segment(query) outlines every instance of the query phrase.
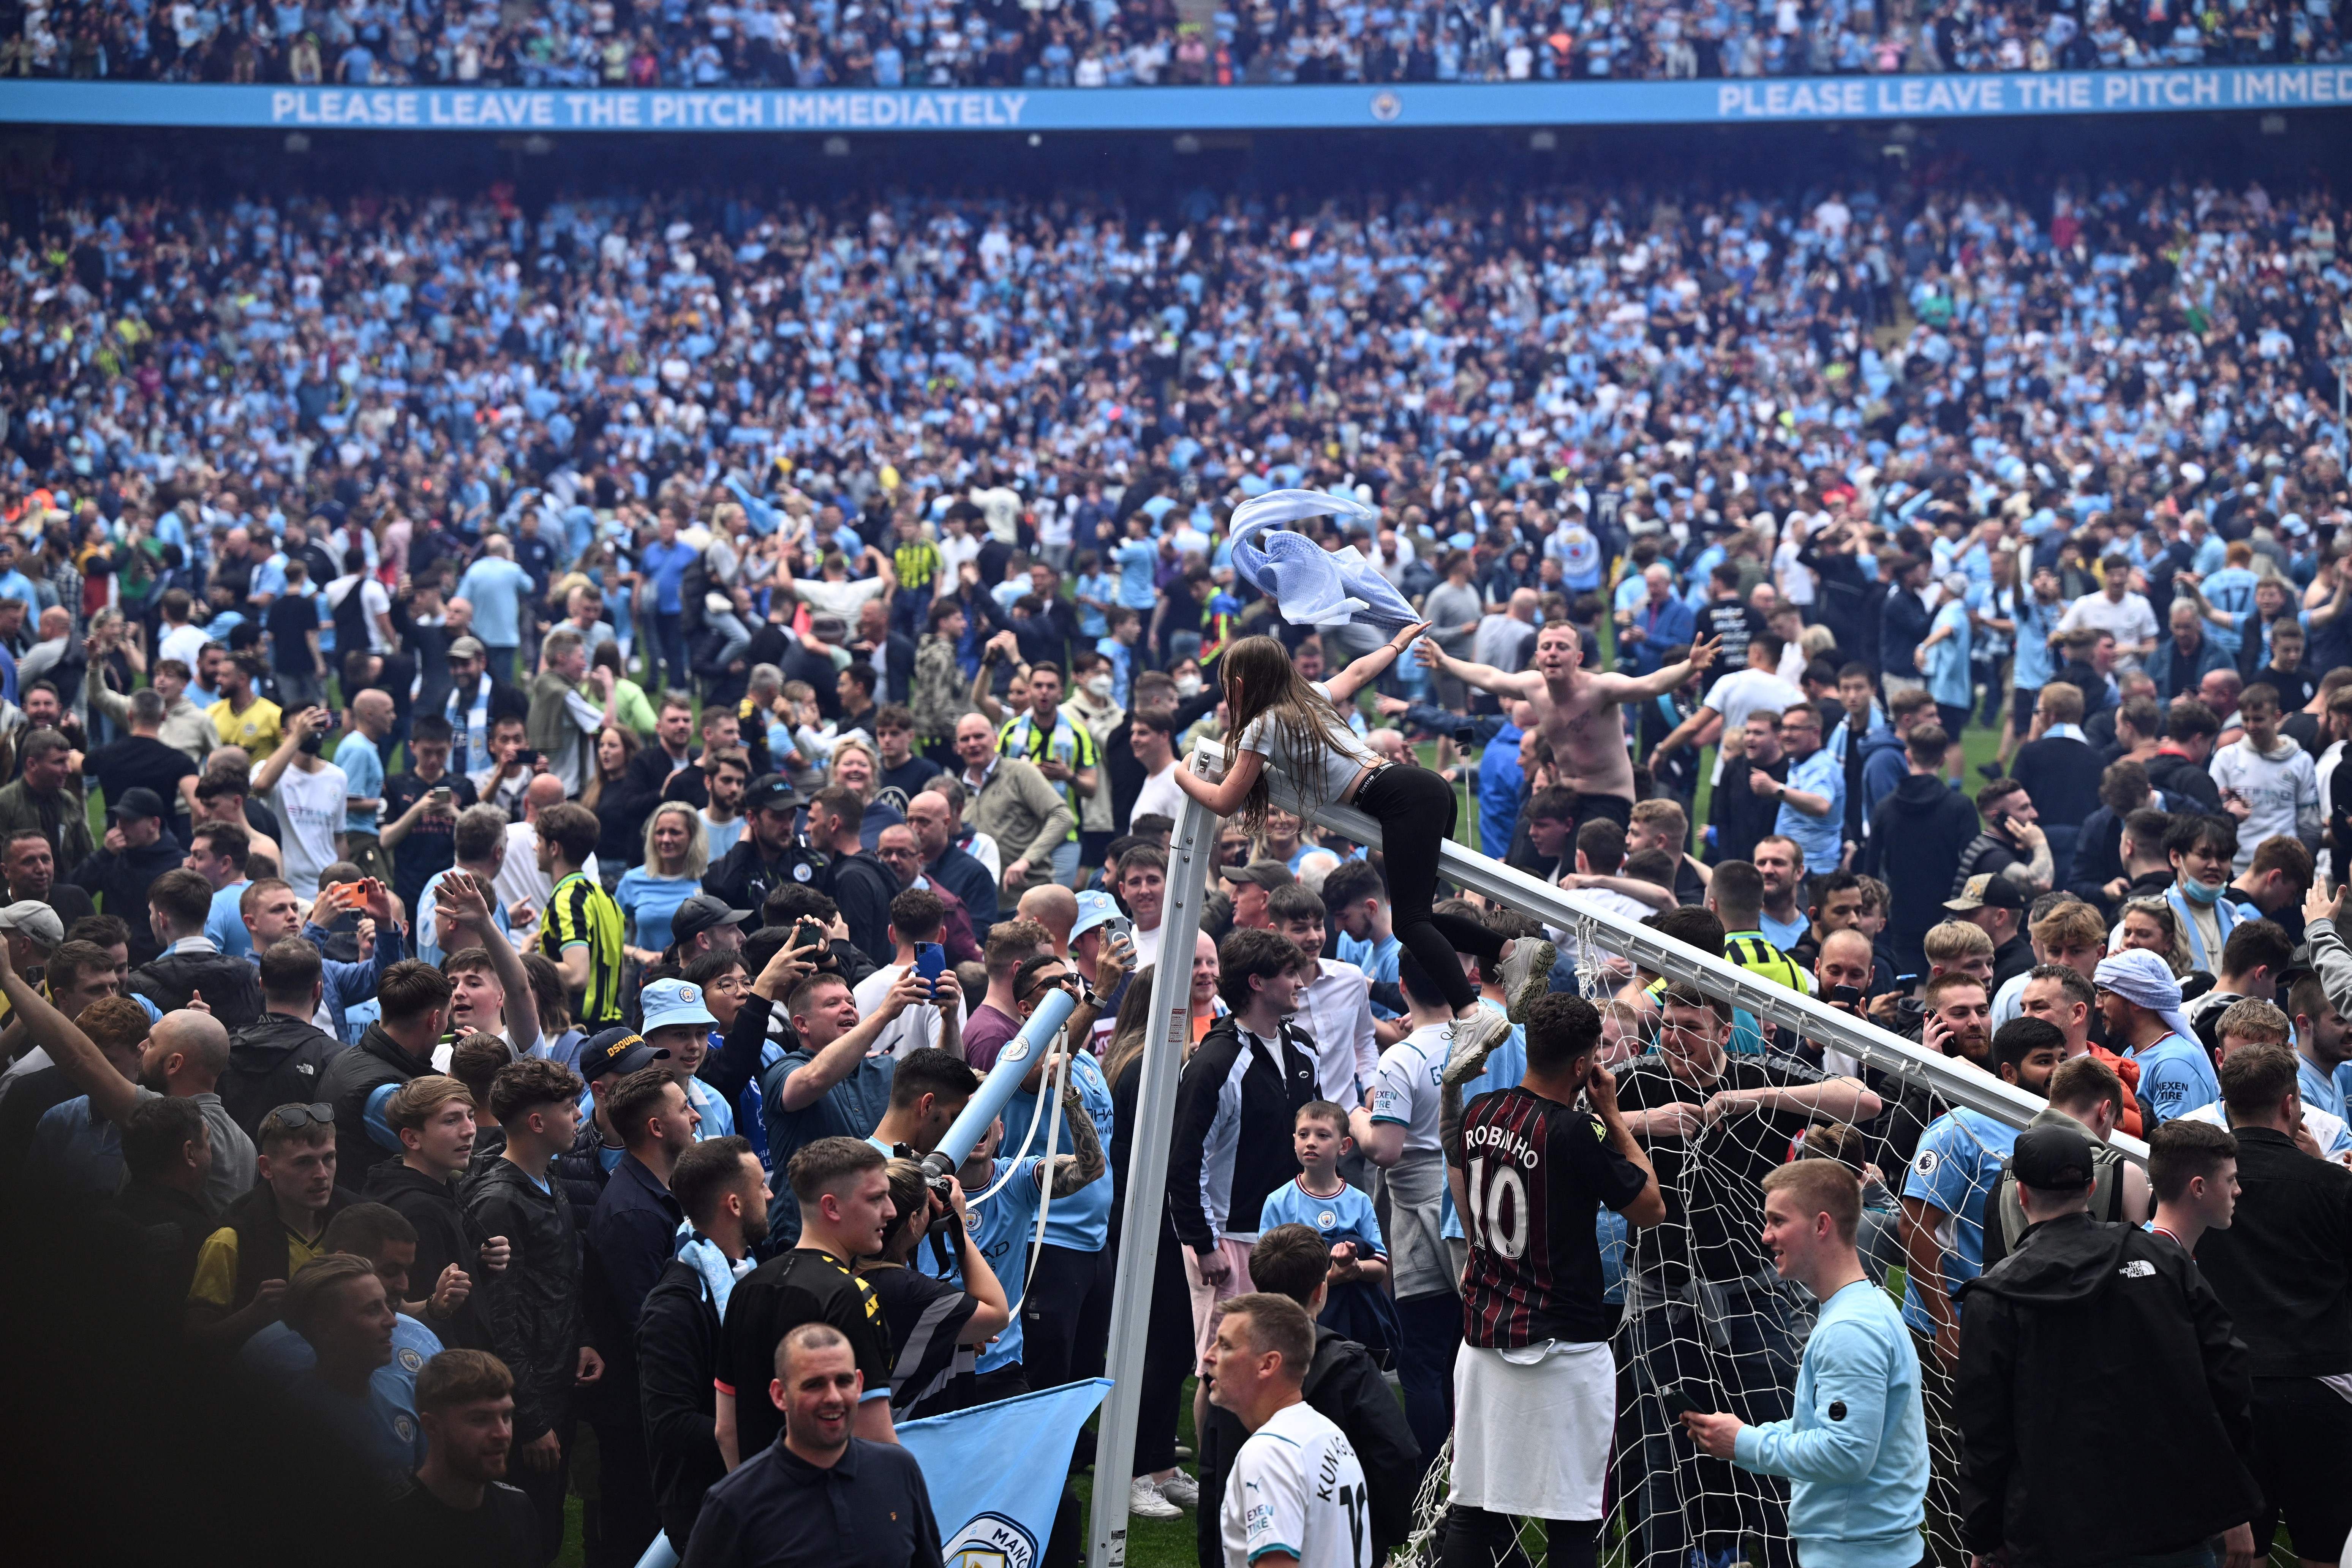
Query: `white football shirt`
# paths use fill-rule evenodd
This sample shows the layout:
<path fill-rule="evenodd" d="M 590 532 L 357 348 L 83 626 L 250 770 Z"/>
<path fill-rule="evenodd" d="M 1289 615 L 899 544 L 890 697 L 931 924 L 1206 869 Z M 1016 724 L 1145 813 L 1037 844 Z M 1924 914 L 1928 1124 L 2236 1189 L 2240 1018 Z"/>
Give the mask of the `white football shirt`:
<path fill-rule="evenodd" d="M 1343 1432 L 1327 1417 L 1303 1401 L 1284 1408 L 1245 1441 L 1236 1454 L 1221 1507 L 1220 1526 L 1225 1568 L 1245 1568 L 1270 1554 L 1289 1554 L 1304 1568 L 1370 1568 L 1370 1533 L 1368 1491 L 1360 1463 Z"/>

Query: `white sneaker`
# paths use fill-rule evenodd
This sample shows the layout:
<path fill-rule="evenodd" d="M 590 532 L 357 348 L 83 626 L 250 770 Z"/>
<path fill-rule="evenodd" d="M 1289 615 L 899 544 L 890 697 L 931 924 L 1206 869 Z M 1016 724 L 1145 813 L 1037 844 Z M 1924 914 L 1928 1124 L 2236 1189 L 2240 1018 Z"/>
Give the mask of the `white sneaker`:
<path fill-rule="evenodd" d="M 1200 1489 L 1197 1480 L 1180 1469 L 1171 1476 L 1154 1482 L 1163 1499 L 1183 1510 L 1196 1510 L 1200 1502 Z"/>
<path fill-rule="evenodd" d="M 1164 1497 L 1159 1486 L 1150 1475 L 1141 1475 L 1131 1478 L 1129 1516 L 1162 1520 L 1174 1520 L 1182 1518 L 1182 1510 Z"/>
<path fill-rule="evenodd" d="M 1524 1024 L 1535 1003 L 1548 993 L 1550 972 L 1559 957 L 1557 946 L 1549 942 L 1522 938 L 1515 940 L 1511 952 L 1502 961 L 1498 979 L 1506 998 L 1508 1019 L 1515 1024 Z"/>
<path fill-rule="evenodd" d="M 1451 1047 L 1440 1078 L 1443 1084 L 1457 1087 L 1479 1076 L 1491 1055 L 1509 1037 L 1510 1022 L 1503 1014 L 1479 1005 L 1471 1017 L 1455 1019 L 1451 1027 Z"/>

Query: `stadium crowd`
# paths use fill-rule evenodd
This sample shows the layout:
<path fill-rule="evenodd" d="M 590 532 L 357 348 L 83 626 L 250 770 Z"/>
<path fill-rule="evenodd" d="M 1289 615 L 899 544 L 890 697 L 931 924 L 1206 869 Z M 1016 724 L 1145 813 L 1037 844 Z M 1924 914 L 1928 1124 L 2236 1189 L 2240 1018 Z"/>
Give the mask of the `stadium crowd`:
<path fill-rule="evenodd" d="M 1177 1451 L 1182 1384 L 1238 1353 L 1218 1316 L 1320 1319 L 1307 1397 L 1348 1433 L 1383 1558 L 1456 1417 L 1458 1351 L 1615 1344 L 1614 1492 L 1644 1563 L 1782 1561 L 1826 1513 L 1676 1421 L 1689 1408 L 1768 1431 L 1791 1420 L 1814 1300 L 1777 1276 L 1758 1190 L 1796 1153 L 1841 1165 L 1870 1288 L 1905 1269 L 1903 1353 L 1940 1433 L 1923 1505 L 1934 1560 L 2085 1561 L 2079 1512 L 2020 1494 L 2019 1469 L 2132 1437 L 2085 1408 L 2013 1407 L 2056 1374 L 2013 1356 L 2069 1193 L 2100 1223 L 2157 1221 L 2131 1255 L 2186 1303 L 2116 1327 L 2103 1368 L 2158 1365 L 2225 1444 L 2153 1482 L 2129 1537 L 2148 1562 L 2287 1532 L 2317 1563 L 2351 1532 L 2352 1372 L 2351 970 L 2333 888 L 2352 851 L 2352 521 L 2320 380 L 2347 282 L 2325 198 L 2176 185 L 2063 198 L 2046 216 L 1992 192 L 1688 202 L 1649 192 L 1293 217 L 1240 207 L 1134 235 L 1105 213 L 918 204 L 691 216 L 568 201 L 532 220 L 494 203 L 59 206 L 9 261 L 0 587 L 1 1175 L 24 1204 L 103 1219 L 145 1269 L 154 1331 L 278 1384 L 396 1491 L 403 1529 L 457 1561 L 551 1562 L 576 1490 L 589 1563 L 633 1564 L 658 1531 L 696 1568 L 782 1551 L 808 1431 L 880 1444 L 898 1422 L 1100 1373 L 1119 1247 L 1158 1249 L 1132 1510 L 1199 1519 L 1204 1563 L 1235 1559 L 1223 1486 L 1248 1460 L 1201 1383 L 1192 1455 Z M 1381 765 L 1449 773 L 1475 844 L 1591 909 L 1874 1022 L 2042 1102 L 2041 1143 L 1904 1071 L 1618 960 L 1595 931 L 1465 899 L 1437 912 L 1558 959 L 1546 999 L 1475 1072 L 1454 1072 L 1448 984 L 1400 948 L 1385 859 L 1276 809 L 1225 823 L 1194 947 L 1163 948 L 1181 759 L 1225 732 L 1226 658 L 1265 636 L 1308 681 L 1379 665 L 1349 721 Z M 1351 542 L 1432 624 L 1393 666 L 1360 627 L 1294 628 L 1232 561 L 1232 504 L 1298 483 L 1350 486 L 1382 510 Z M 1570 1175 L 1531 1254 L 1464 1173 L 1462 1129 L 1585 1084 L 1619 1164 Z M 1161 1236 L 1120 1237 L 1152 978 L 1182 963 L 1192 1005 Z M 1051 990 L 1074 996 L 1057 1150 L 1043 1154 L 1045 1067 L 948 1182 L 917 1165 Z M 1480 1510 L 1458 1498 L 1448 1564 L 1485 1568 Z M 1470 961 L 1454 982 L 1516 1013 L 1504 964 Z M 1578 771 L 1616 726 L 1630 787 Z M 2098 1146 L 2118 1130 L 2156 1142 L 2146 1175 Z M 1043 1555 L 1073 1561 L 1076 1504 Z"/>
<path fill-rule="evenodd" d="M 536 5 L 147 4 L 145 0 L 9 0 L 0 75 L 62 79 L 345 85 L 559 88 L 1118 87 L 1129 85 L 1639 79 L 1943 72 L 2086 70 L 2341 60 L 2336 0 L 2251 0 L 2226 7 L 2179 4 L 1979 5 L 1968 0 L 1878 7 L 1867 0 L 1724 0 L 1556 6 L 1352 0 L 1335 5 L 1220 5 L 1207 13 L 1139 0 L 1037 5 L 699 3 L 554 0 Z"/>

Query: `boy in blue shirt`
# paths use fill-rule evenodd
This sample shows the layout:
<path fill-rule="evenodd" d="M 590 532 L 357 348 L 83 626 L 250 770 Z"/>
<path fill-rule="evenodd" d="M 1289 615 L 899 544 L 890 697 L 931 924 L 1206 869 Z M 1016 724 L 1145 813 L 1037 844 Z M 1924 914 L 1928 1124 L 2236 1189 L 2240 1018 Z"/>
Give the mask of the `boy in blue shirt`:
<path fill-rule="evenodd" d="M 1791 1417 L 1752 1426 L 1729 1414 L 1684 1413 L 1683 1423 L 1700 1449 L 1746 1470 L 1790 1480 L 1790 1527 L 1800 1562 L 1846 1568 L 1912 1568 L 1919 1562 L 1929 1463 L 1919 1362 L 1898 1311 L 1864 1270 L 1854 1246 L 1863 1201 L 1858 1179 L 1833 1159 L 1802 1159 L 1780 1166 L 1764 1176 L 1763 1239 L 1781 1278 L 1805 1286 L 1822 1305 L 1797 1373 Z"/>
<path fill-rule="evenodd" d="M 1325 1307 L 1317 1321 L 1362 1345 L 1382 1363 L 1396 1341 L 1396 1321 L 1384 1289 L 1389 1263 L 1370 1195 L 1349 1184 L 1338 1174 L 1337 1163 L 1354 1149 L 1347 1131 L 1347 1110 L 1334 1102 L 1318 1100 L 1302 1106 L 1295 1117 L 1293 1141 L 1300 1173 L 1292 1182 L 1269 1193 L 1262 1206 L 1259 1232 L 1289 1223 L 1313 1229 L 1328 1246 L 1332 1259 Z"/>

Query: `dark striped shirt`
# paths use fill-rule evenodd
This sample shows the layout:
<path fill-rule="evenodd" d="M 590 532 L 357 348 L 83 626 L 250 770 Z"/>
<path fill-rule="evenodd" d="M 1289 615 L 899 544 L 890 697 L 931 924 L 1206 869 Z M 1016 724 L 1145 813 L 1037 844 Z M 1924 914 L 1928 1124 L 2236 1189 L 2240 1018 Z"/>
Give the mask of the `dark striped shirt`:
<path fill-rule="evenodd" d="M 1462 1125 L 1465 1204 L 1462 1217 L 1470 1249 L 1463 1283 L 1465 1343 L 1481 1348 L 1514 1349 L 1554 1339 L 1576 1343 L 1606 1341 L 1616 1326 L 1620 1310 L 1603 1301 L 1603 1279 L 1596 1230 L 1600 1206 L 1620 1209 L 1640 1196 L 1648 1177 L 1610 1145 L 1603 1123 L 1591 1113 L 1514 1087 L 1479 1096 L 1465 1110 Z"/>
<path fill-rule="evenodd" d="M 553 889 L 538 942 L 542 952 L 560 965 L 565 948 L 585 945 L 589 953 L 589 973 L 578 1016 L 580 1025 L 592 1032 L 625 1021 L 622 987 L 624 952 L 624 923 L 622 912 L 613 899 L 582 874 L 574 871 Z"/>

